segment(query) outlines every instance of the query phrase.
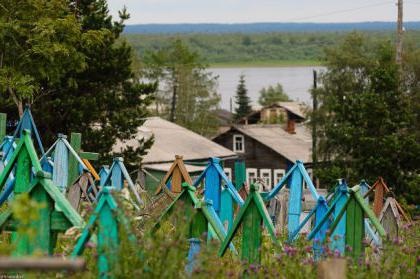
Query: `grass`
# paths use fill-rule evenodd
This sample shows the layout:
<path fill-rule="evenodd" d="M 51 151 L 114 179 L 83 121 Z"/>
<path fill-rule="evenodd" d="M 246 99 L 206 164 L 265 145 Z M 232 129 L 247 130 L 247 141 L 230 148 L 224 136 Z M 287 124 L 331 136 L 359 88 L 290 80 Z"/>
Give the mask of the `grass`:
<path fill-rule="evenodd" d="M 252 67 L 256 68 L 261 67 L 295 67 L 318 66 L 322 66 L 322 62 L 318 60 L 270 60 L 268 61 L 264 60 L 258 61 L 236 61 L 226 62 L 214 63 L 210 63 L 210 68 L 247 68 Z"/>

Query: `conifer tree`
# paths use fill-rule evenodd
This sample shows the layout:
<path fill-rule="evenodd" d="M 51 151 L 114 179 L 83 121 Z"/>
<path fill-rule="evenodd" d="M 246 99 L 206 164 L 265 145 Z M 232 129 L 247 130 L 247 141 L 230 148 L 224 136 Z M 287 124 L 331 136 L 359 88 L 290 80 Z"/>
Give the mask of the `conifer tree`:
<path fill-rule="evenodd" d="M 142 125 L 147 115 L 147 107 L 156 88 L 156 84 L 144 84 L 139 82 L 139 76 L 133 69 L 133 50 L 120 36 L 124 28 L 124 22 L 129 16 L 125 9 L 119 13 L 119 18 L 116 22 L 109 14 L 106 0 L 74 0 L 70 1 L 54 0 L 62 2 L 69 6 L 69 13 L 75 16 L 80 25 L 78 29 L 83 32 L 82 36 L 87 36 L 89 40 L 82 41 L 74 39 L 74 46 L 85 61 L 84 66 L 72 71 L 64 71 L 64 67 L 56 70 L 65 72 L 58 81 L 51 83 L 50 79 L 40 78 L 35 81 L 43 91 L 35 98 L 28 98 L 31 104 L 33 114 L 43 138 L 44 144 L 49 145 L 54 141 L 57 133 L 82 132 L 82 149 L 89 151 L 99 152 L 103 161 L 109 163 L 110 157 L 114 156 L 112 148 L 118 139 L 122 140 L 133 139 L 138 127 Z M 148 144 L 142 148 L 129 148 L 118 153 L 125 157 L 125 162 L 137 165 Z M 10 120 L 18 119 L 15 107 L 10 97 L 0 99 L 0 105 L 2 112 L 6 112 Z M 33 0 L 41 3 L 45 0 Z M 70 32 L 65 35 L 71 36 Z"/>
<path fill-rule="evenodd" d="M 252 111 L 250 98 L 249 97 L 247 93 L 248 93 L 245 83 L 245 76 L 242 74 L 240 77 L 239 83 L 237 87 L 235 99 L 236 108 L 235 109 L 235 119 L 239 119 L 247 115 Z"/>

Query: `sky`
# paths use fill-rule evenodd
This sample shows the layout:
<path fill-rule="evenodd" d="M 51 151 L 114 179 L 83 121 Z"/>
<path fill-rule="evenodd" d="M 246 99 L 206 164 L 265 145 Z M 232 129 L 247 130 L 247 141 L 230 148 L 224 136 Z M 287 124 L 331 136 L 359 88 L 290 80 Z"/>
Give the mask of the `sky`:
<path fill-rule="evenodd" d="M 396 0 L 306 0 L 108 0 L 109 9 L 113 17 L 117 15 L 118 10 L 126 6 L 131 17 L 126 23 L 131 24 L 160 23 L 238 23 L 261 22 L 350 22 L 373 21 L 395 21 L 397 14 Z M 420 21 L 420 0 L 404 0 L 404 21 Z"/>

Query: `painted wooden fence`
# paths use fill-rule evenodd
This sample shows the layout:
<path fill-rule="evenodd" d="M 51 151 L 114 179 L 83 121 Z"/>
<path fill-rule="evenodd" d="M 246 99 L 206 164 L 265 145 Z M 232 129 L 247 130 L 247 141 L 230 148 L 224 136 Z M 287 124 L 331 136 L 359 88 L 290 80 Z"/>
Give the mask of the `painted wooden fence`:
<path fill-rule="evenodd" d="M 182 190 L 182 182 L 186 182 L 191 185 L 193 184 L 190 176 L 187 170 L 183 161 L 183 157 L 177 154 L 173 163 L 168 171 L 164 177 L 159 184 L 155 193 L 156 195 L 160 193 L 166 186 L 173 194 L 179 194 Z"/>
<path fill-rule="evenodd" d="M 196 194 L 196 188 L 185 182 L 182 185 L 182 191 L 160 216 L 154 228 L 154 230 L 158 229 L 165 220 L 169 220 L 173 223 L 175 227 L 182 227 L 186 229 L 185 233 L 190 245 L 188 256 L 188 262 L 186 268 L 187 272 L 191 272 L 195 264 L 195 256 L 199 253 L 201 243 L 206 243 L 207 236 L 211 234 L 222 243 L 225 239 L 227 234 L 222 223 L 213 207 L 212 201 L 208 200 L 200 200 Z M 234 246 L 230 245 L 231 249 L 236 253 Z"/>
<path fill-rule="evenodd" d="M 136 245 L 135 237 L 131 233 L 129 223 L 124 214 L 110 192 L 117 190 L 113 187 L 104 187 L 101 192 L 101 195 L 94 211 L 90 217 L 88 222 L 81 234 L 72 253 L 72 257 L 76 257 L 82 255 L 85 249 L 87 243 L 95 232 L 97 236 L 97 251 L 98 255 L 97 259 L 98 275 L 99 278 L 115 278 L 117 274 L 113 273 L 115 266 L 117 262 L 119 253 L 121 229 L 125 229 L 128 234 L 131 245 Z"/>
<path fill-rule="evenodd" d="M 128 186 L 135 198 L 139 206 L 143 206 L 144 202 L 137 191 L 136 187 L 131 178 L 123 162 L 123 157 L 115 157 L 108 174 L 102 181 L 101 186 L 110 186 L 114 188 L 119 192 L 124 186 L 125 181 L 128 185 Z"/>
<path fill-rule="evenodd" d="M 237 191 L 236 188 L 226 175 L 221 166 L 219 158 L 210 158 L 207 167 L 203 172 L 196 180 L 193 185 L 194 187 L 198 187 L 200 183 L 204 181 L 204 196 L 206 200 L 211 200 L 214 208 L 224 224 L 226 228 L 230 227 L 233 221 L 233 200 L 241 207 L 244 203 L 243 199 Z M 223 200 L 222 197 L 222 192 L 223 194 Z"/>
<path fill-rule="evenodd" d="M 73 226 L 82 226 L 83 220 L 53 183 L 49 174 L 42 171 L 29 131 L 25 130 L 19 143 L 10 161 L 6 166 L 0 176 L 0 188 L 3 188 L 8 177 L 16 163 L 16 178 L 14 190 L 15 197 L 20 194 L 25 193 L 29 194 L 30 198 L 35 201 L 44 205 L 39 209 L 38 213 L 39 219 L 31 221 L 29 226 L 35 233 L 32 240 L 26 234 L 19 232 L 20 222 L 14 218 L 12 210 L 9 208 L 0 215 L 0 229 L 17 232 L 13 238 L 15 242 L 15 255 L 30 255 L 38 251 L 47 254 L 52 254 L 56 243 L 58 232 L 62 232 Z M 34 170 L 35 175 L 34 179 L 30 179 Z M 60 212 L 55 209 L 60 207 Z"/>
<path fill-rule="evenodd" d="M 346 214 L 346 232 L 344 237 L 346 246 L 349 247 L 346 252 L 356 258 L 362 255 L 364 250 L 363 243 L 366 234 L 365 229 L 365 223 L 364 216 L 366 215 L 382 238 L 386 236 L 386 233 L 374 213 L 369 207 L 359 192 L 361 187 L 358 185 L 348 190 L 349 195 L 344 205 L 335 217 L 334 221 L 331 225 L 328 235 L 332 234 L 338 226 L 345 214 Z M 321 221 L 308 236 L 308 239 L 313 239 L 316 233 L 320 230 L 322 225 L 327 221 L 334 210 L 332 206 L 327 212 Z"/>
<path fill-rule="evenodd" d="M 219 252 L 219 256 L 223 256 L 234 237 L 239 232 L 239 228 L 242 224 L 242 235 L 241 256 L 241 260 L 251 263 L 258 264 L 261 262 L 261 251 L 263 224 L 264 224 L 273 242 L 278 245 L 273 224 L 266 208 L 263 200 L 258 190 L 258 185 L 252 184 L 250 187 L 250 192 L 244 204 L 240 209 L 235 219 L 233 224 L 221 246 Z"/>
<path fill-rule="evenodd" d="M 309 175 L 304 167 L 303 162 L 298 160 L 293 166 L 278 183 L 273 188 L 265 197 L 264 195 L 264 200 L 269 201 L 274 198 L 287 183 L 289 187 L 289 195 L 288 218 L 288 222 L 287 227 L 288 229 L 289 239 L 293 239 L 296 235 L 292 236 L 298 230 L 300 223 L 300 218 L 302 211 L 302 201 L 303 185 L 303 181 L 305 181 L 309 189 L 314 200 L 318 202 L 319 196 L 314 185 L 309 176 Z"/>

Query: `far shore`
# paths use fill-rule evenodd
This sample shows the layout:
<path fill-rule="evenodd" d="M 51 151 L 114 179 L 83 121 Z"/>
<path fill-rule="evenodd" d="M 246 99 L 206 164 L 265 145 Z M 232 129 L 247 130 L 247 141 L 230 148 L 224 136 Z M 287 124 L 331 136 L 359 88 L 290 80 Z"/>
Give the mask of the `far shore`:
<path fill-rule="evenodd" d="M 277 61 L 246 61 L 238 62 L 234 61 L 230 62 L 209 63 L 209 68 L 255 68 L 262 67 L 260 68 L 267 67 L 302 67 L 319 66 L 323 66 L 322 61 L 306 60 L 281 60 Z"/>

